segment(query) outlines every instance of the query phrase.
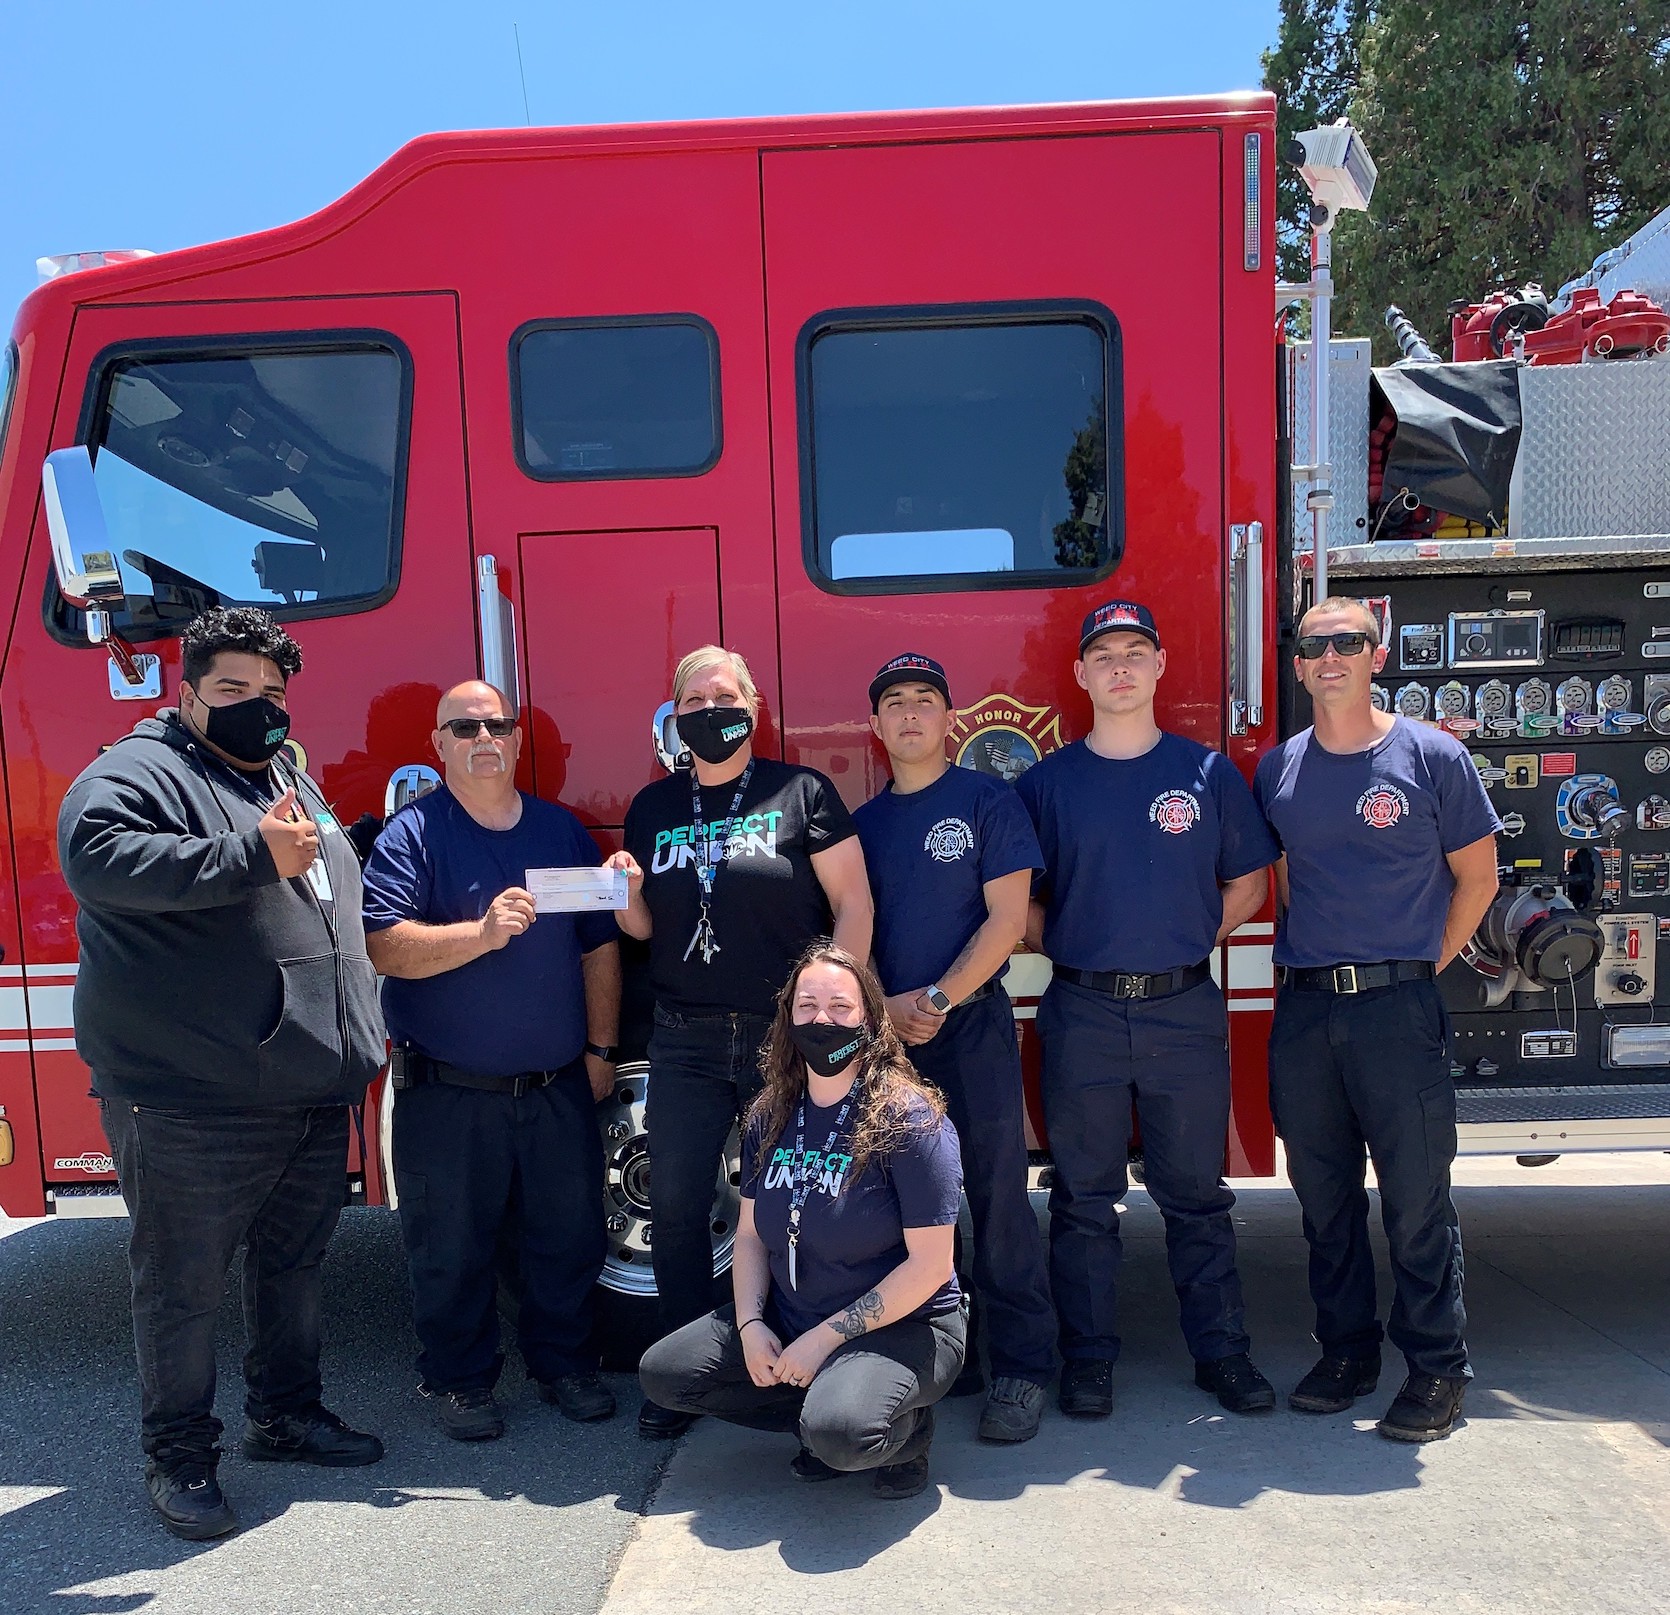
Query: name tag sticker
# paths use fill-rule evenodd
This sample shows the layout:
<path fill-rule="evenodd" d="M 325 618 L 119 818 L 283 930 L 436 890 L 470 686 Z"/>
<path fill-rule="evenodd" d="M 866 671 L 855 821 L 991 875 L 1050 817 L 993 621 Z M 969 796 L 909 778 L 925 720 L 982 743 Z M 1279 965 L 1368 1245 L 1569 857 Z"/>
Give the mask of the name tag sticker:
<path fill-rule="evenodd" d="M 626 872 L 598 867 L 530 869 L 526 871 L 525 888 L 534 896 L 535 910 L 539 913 L 579 912 L 593 910 L 624 910 L 629 902 Z"/>

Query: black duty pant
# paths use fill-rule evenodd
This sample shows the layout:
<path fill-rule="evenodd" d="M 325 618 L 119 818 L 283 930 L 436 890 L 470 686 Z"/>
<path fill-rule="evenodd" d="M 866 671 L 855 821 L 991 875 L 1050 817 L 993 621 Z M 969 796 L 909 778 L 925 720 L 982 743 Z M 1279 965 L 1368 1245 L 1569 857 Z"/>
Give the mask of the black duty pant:
<path fill-rule="evenodd" d="M 320 1266 L 345 1200 L 349 1116 L 345 1106 L 204 1113 L 155 1109 L 107 1099 L 101 1102 L 103 1124 L 131 1218 L 130 1259 L 133 1322 L 142 1398 L 142 1450 L 166 1466 L 187 1455 L 214 1452 L 223 1427 L 214 1414 L 216 1325 L 227 1274 L 240 1245 L 246 1247 L 242 1287 L 247 1346 L 244 1366 L 247 1414 L 260 1420 L 303 1411 L 320 1399 Z"/>
<path fill-rule="evenodd" d="M 771 1025 L 767 1018 L 743 1013 L 685 1016 L 657 1006 L 648 1051 L 650 1065 L 646 1114 L 649 1147 L 653 1269 L 658 1291 L 661 1334 L 670 1334 L 710 1311 L 714 1298 L 712 1211 L 727 1139 L 763 1085 L 757 1056 Z"/>
<path fill-rule="evenodd" d="M 1316 1310 L 1316 1336 L 1326 1353 L 1372 1356 L 1380 1345 L 1374 1258 L 1369 1239 L 1365 1157 L 1374 1162 L 1395 1283 L 1388 1332 L 1415 1374 L 1468 1377 L 1460 1229 L 1450 1190 L 1450 1172 L 1456 1149 L 1456 1101 L 1448 1054 L 1448 1022 L 1436 984 L 1418 980 L 1352 995 L 1282 989 L 1277 998 L 1270 1047 L 1271 1103 L 1310 1249 L 1309 1279 Z"/>
<path fill-rule="evenodd" d="M 933 1039 L 906 1050 L 919 1072 L 943 1092 L 960 1141 L 964 1180 L 974 1234 L 974 1287 L 985 1323 L 992 1373 L 1044 1384 L 1053 1376 L 1056 1323 L 1050 1298 L 1042 1239 L 1028 1196 L 1023 1083 L 1011 1001 L 1002 989 L 951 1010 Z"/>
<path fill-rule="evenodd" d="M 1182 1330 L 1195 1361 L 1210 1361 L 1249 1350 L 1230 1211 L 1235 1198 L 1222 1179 L 1230 1101 L 1226 1010 L 1218 987 L 1209 981 L 1167 998 L 1126 1001 L 1056 978 L 1041 1000 L 1037 1022 L 1043 1050 L 1042 1094 L 1054 1167 L 1050 1202 L 1050 1272 L 1065 1359 L 1115 1359 L 1121 1343 L 1115 1329 L 1116 1290 L 1122 1250 L 1116 1207 L 1127 1191 L 1128 1144 L 1133 1099 L 1141 1128 L 1145 1186 L 1164 1217 L 1170 1275 L 1178 1296 Z"/>
<path fill-rule="evenodd" d="M 431 1081 L 400 1091 L 394 1105 L 393 1149 L 399 1213 L 408 1257 L 421 1382 L 435 1393 L 492 1387 L 500 1374 L 496 1251 L 503 1233 L 518 1250 L 522 1287 L 517 1340 L 530 1378 L 543 1382 L 598 1367 L 592 1332 L 592 1292 L 605 1261 L 602 1145 L 584 1061 L 577 1060 L 548 1085 L 514 1097 Z"/>
<path fill-rule="evenodd" d="M 732 1305 L 691 1322 L 650 1348 L 641 1361 L 640 1375 L 646 1397 L 663 1406 L 764 1431 L 798 1434 L 801 1444 L 834 1469 L 853 1472 L 896 1462 L 922 1422 L 920 1412 L 944 1397 L 961 1370 L 967 1324 L 961 1308 L 924 1319 L 907 1319 L 844 1343 L 828 1358 L 809 1387 L 755 1386 L 748 1373 Z M 767 1308 L 768 1322 L 787 1340 Z"/>

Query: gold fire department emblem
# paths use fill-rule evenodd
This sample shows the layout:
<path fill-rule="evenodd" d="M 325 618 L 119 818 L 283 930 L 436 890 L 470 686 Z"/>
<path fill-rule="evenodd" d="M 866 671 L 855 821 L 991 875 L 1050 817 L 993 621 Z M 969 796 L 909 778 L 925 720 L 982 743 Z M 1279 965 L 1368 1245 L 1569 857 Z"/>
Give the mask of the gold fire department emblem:
<path fill-rule="evenodd" d="M 1059 717 L 1049 706 L 1030 706 L 1007 694 L 994 693 L 971 706 L 956 710 L 950 730 L 956 764 L 1012 782 L 1044 755 L 1063 746 Z"/>

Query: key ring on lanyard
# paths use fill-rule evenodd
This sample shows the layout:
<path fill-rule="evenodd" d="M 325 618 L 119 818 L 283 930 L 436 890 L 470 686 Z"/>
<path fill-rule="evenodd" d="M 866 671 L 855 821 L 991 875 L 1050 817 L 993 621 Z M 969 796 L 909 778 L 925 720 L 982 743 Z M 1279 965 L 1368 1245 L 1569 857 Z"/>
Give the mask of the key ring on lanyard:
<path fill-rule="evenodd" d="M 809 1196 L 813 1181 L 804 1149 L 805 1101 L 803 1097 L 796 1118 L 796 1157 L 799 1170 L 792 1184 L 788 1222 L 788 1269 L 790 1290 L 797 1290 L 797 1250 L 802 1210 Z M 820 1156 L 820 1161 L 826 1161 L 844 1126 L 852 1105 L 853 1094 L 850 1090 L 841 1105 Z"/>
<path fill-rule="evenodd" d="M 755 761 L 751 758 L 743 770 L 727 814 L 713 836 L 719 847 L 717 858 L 712 858 L 712 847 L 703 815 L 700 785 L 693 767 L 691 771 L 693 822 L 696 850 L 695 870 L 700 890 L 700 914 L 697 925 L 683 957 L 688 960 L 692 952 L 700 950 L 702 962 L 708 965 L 721 949 L 715 938 L 710 916 L 710 902 L 717 872 L 726 860 L 726 850 L 752 775 Z"/>

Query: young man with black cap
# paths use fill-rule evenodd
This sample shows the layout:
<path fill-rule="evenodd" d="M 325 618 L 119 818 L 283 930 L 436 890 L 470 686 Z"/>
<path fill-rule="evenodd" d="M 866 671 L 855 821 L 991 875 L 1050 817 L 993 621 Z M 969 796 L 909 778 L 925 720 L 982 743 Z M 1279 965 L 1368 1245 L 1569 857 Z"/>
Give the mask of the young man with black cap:
<path fill-rule="evenodd" d="M 987 1324 L 993 1381 L 979 1428 L 981 1438 L 1002 1443 L 1028 1440 L 1037 1433 L 1045 1387 L 1052 1374 L 1054 1321 L 1037 1221 L 1028 1199 L 1022 1080 L 1012 1007 L 1002 983 L 1010 954 L 1025 930 L 1031 879 L 1043 864 L 1034 830 L 1011 787 L 989 776 L 951 765 L 945 752 L 952 711 L 944 668 L 926 656 L 909 653 L 891 659 L 870 682 L 871 728 L 888 752 L 893 782 L 854 814 L 875 901 L 874 961 L 887 995 L 887 1010 L 919 1071 L 942 1091 L 961 1142 L 975 1240 L 975 1290 Z"/>
<path fill-rule="evenodd" d="M 1036 1020 L 1043 1048 L 1042 1093 L 1056 1177 L 1051 1191 L 1050 1269 L 1064 1359 L 1059 1405 L 1074 1417 L 1105 1417 L 1111 1410 L 1116 1286 L 1122 1250 L 1116 1208 L 1126 1191 L 1132 1101 L 1142 1130 L 1146 1187 L 1165 1218 L 1169 1265 L 1197 1383 L 1235 1413 L 1273 1408 L 1274 1390 L 1250 1360 L 1230 1210 L 1235 1198 L 1221 1180 L 1230 1103 L 1226 1010 L 1208 964 L 1213 948 L 1263 904 L 1277 850 L 1243 777 L 1221 753 L 1157 727 L 1153 702 L 1167 662 L 1151 612 L 1135 602 L 1115 600 L 1085 617 L 1074 673 L 1095 711 L 1087 738 L 1042 758 L 1015 787 L 1038 830 L 1046 870 L 1027 936 L 1055 965 Z"/>

